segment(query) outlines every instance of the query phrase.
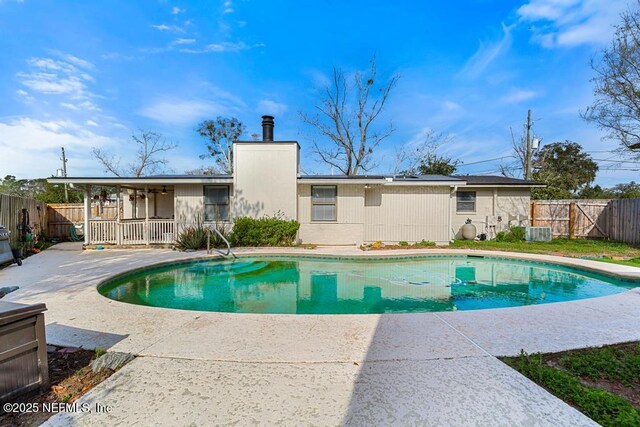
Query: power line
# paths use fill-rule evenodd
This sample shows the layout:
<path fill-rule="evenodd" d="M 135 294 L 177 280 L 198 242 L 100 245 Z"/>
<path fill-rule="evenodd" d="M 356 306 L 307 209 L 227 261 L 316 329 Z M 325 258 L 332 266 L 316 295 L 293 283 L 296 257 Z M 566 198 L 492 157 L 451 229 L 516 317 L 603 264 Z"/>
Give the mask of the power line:
<path fill-rule="evenodd" d="M 600 159 L 593 159 L 591 160 L 602 162 L 619 163 L 623 163 L 640 164 L 640 161 L 634 161 L 618 160 Z"/>
<path fill-rule="evenodd" d="M 468 163 L 462 163 L 459 167 L 472 165 L 494 161 L 509 158 L 513 158 L 516 156 L 514 155 L 507 155 L 509 156 L 505 156 L 479 161 Z"/>

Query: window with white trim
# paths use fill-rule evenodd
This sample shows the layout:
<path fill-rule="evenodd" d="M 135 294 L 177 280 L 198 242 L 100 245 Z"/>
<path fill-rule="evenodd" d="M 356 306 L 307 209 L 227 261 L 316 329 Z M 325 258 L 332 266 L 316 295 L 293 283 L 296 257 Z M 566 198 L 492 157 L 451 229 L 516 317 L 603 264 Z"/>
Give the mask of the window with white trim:
<path fill-rule="evenodd" d="M 311 186 L 311 221 L 337 221 L 337 186 Z"/>
<path fill-rule="evenodd" d="M 458 212 L 476 212 L 476 191 L 457 191 L 456 210 Z"/>
<path fill-rule="evenodd" d="M 204 186 L 204 193 L 205 221 L 229 221 L 229 186 Z"/>

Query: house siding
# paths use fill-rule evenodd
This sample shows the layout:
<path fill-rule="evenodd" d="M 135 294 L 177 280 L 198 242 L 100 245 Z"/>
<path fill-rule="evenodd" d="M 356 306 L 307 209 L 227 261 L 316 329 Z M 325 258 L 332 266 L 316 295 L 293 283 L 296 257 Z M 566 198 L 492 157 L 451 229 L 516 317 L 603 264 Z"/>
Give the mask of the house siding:
<path fill-rule="evenodd" d="M 406 241 L 411 243 L 423 240 L 431 241 L 441 244 L 447 244 L 450 238 L 449 227 L 449 206 L 450 188 L 446 186 L 372 186 L 368 191 L 367 195 L 371 200 L 366 203 L 364 237 L 365 242 L 373 242 L 377 241 L 390 242 Z"/>
<path fill-rule="evenodd" d="M 274 142 L 264 142 L 248 143 L 244 142 L 234 144 L 234 185 L 235 191 L 233 209 L 233 216 L 247 216 L 258 218 L 266 215 L 271 216 L 278 214 L 287 219 L 295 219 L 297 215 L 297 203 L 296 198 L 298 167 L 298 143 Z"/>
<path fill-rule="evenodd" d="M 451 192 L 452 227 L 457 238 L 461 238 L 461 229 L 467 219 L 471 219 L 473 224 L 476 226 L 478 233 L 484 232 L 487 217 L 496 219 L 496 232 L 502 231 L 508 229 L 508 215 L 515 215 L 528 216 L 530 207 L 530 188 L 485 188 L 467 186 L 463 187 L 458 187 L 458 191 L 476 191 L 476 208 L 475 212 L 456 212 L 456 192 Z M 498 216 L 502 217 L 502 221 L 497 221 Z"/>
<path fill-rule="evenodd" d="M 175 218 L 177 223 L 184 224 L 195 224 L 198 218 L 202 221 L 204 220 L 204 201 L 203 184 L 182 184 L 175 186 L 174 196 L 175 198 Z"/>
<path fill-rule="evenodd" d="M 337 202 L 336 206 L 337 222 L 317 222 L 311 221 L 311 185 L 298 185 L 298 220 L 300 224 L 299 238 L 305 243 L 322 244 L 350 245 L 362 243 L 364 238 L 363 232 L 364 228 L 364 186 L 356 185 L 337 185 Z"/>
<path fill-rule="evenodd" d="M 365 185 L 337 185 L 337 222 L 319 222 L 311 221 L 311 185 L 298 185 L 298 207 L 300 226 L 299 238 L 305 243 L 348 245 L 379 241 L 394 243 L 400 241 L 417 242 L 423 240 L 435 241 L 440 244 L 446 244 L 449 239 L 449 187 L 385 186 L 375 185 L 365 189 Z"/>

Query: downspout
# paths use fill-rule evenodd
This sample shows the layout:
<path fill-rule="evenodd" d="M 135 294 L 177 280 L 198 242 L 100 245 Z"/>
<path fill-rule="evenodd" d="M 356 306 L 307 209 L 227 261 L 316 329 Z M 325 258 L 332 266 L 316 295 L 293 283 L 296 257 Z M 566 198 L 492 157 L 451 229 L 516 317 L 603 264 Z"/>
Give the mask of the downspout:
<path fill-rule="evenodd" d="M 91 185 L 85 185 L 84 198 L 84 244 L 89 246 L 90 240 L 90 234 L 89 236 L 90 231 L 89 222 L 91 206 Z"/>
<path fill-rule="evenodd" d="M 493 210 L 492 208 L 493 214 L 492 214 L 494 217 L 497 216 L 497 203 L 498 191 L 497 187 L 494 187 L 493 190 Z"/>
<path fill-rule="evenodd" d="M 455 185 L 451 187 L 449 205 L 449 231 L 451 234 L 450 242 L 453 242 L 455 239 L 455 234 L 453 228 L 452 207 L 453 202 L 453 198 L 455 194 L 457 191 L 458 186 L 456 185 Z"/>

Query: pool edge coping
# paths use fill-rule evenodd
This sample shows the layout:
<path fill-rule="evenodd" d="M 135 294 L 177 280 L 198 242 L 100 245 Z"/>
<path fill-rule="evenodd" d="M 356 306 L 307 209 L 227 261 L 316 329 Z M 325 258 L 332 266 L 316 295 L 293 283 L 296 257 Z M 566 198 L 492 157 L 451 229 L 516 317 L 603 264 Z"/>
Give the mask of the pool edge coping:
<path fill-rule="evenodd" d="M 591 300 L 598 300 L 631 293 L 637 293 L 640 288 L 640 268 L 619 264 L 601 262 L 593 260 L 552 255 L 502 251 L 437 248 L 428 250 L 432 254 L 424 254 L 425 250 L 411 250 L 403 255 L 391 254 L 380 254 L 368 252 L 360 254 L 334 255 L 325 252 L 308 254 L 309 249 L 300 250 L 285 248 L 241 248 L 235 254 L 238 259 L 253 256 L 294 256 L 302 258 L 351 259 L 377 258 L 388 259 L 417 259 L 448 255 L 462 256 L 471 253 L 489 258 L 506 259 L 552 264 L 604 275 L 625 281 L 638 282 L 637 286 L 615 294 L 609 295 L 550 303 L 545 305 L 565 304 Z M 346 314 L 290 314 L 268 313 L 237 313 L 195 310 L 141 305 L 129 303 L 112 299 L 102 294 L 99 289 L 113 280 L 153 268 L 159 268 L 167 266 L 227 259 L 228 257 L 221 254 L 205 254 L 197 256 L 153 263 L 120 272 L 100 280 L 91 287 L 99 297 L 114 303 L 145 307 L 156 309 L 186 311 L 193 313 L 214 313 L 235 315 L 298 316 L 343 316 Z M 446 311 L 439 312 L 352 314 L 360 316 L 370 316 L 451 313 Z M 530 306 L 503 307 L 464 311 L 469 312 L 518 309 L 541 306 L 534 305 Z M 535 257 L 543 257 L 542 262 Z M 333 249 L 328 247 L 322 249 Z"/>

